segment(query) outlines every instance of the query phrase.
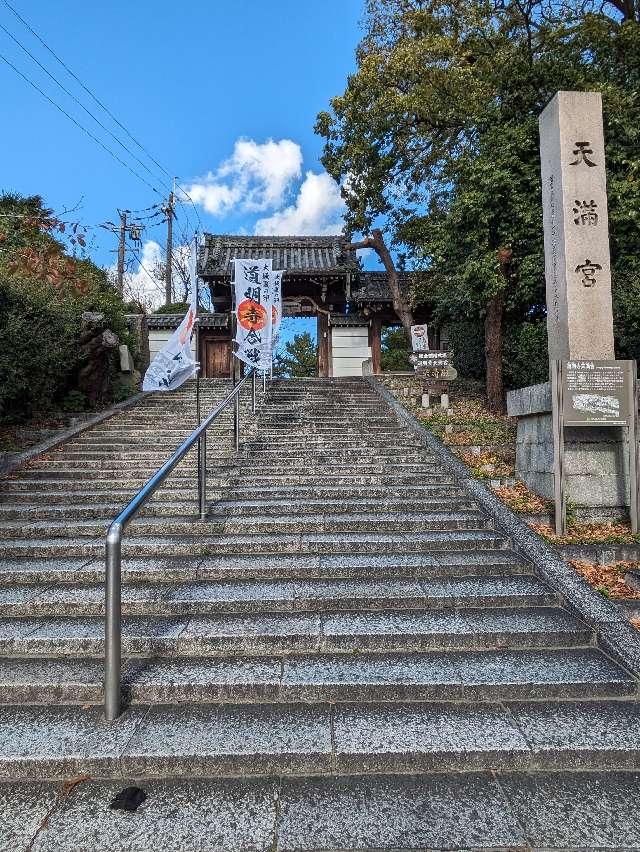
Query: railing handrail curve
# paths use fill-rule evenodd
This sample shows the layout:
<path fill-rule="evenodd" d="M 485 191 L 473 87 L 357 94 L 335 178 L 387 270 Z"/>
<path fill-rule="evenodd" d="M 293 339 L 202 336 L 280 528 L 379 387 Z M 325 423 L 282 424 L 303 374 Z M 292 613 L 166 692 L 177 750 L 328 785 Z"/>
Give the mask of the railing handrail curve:
<path fill-rule="evenodd" d="M 255 384 L 256 369 L 251 369 L 228 394 L 180 445 L 169 458 L 150 478 L 111 522 L 106 535 L 105 552 L 106 557 L 105 594 L 105 653 L 104 706 L 105 718 L 110 721 L 117 718 L 121 711 L 121 552 L 123 534 L 128 524 L 162 484 L 171 472 L 193 446 L 205 435 L 208 428 L 212 423 L 232 401 L 236 400 L 242 388 L 251 377 Z M 255 402 L 255 387 L 254 383 L 254 406 Z"/>

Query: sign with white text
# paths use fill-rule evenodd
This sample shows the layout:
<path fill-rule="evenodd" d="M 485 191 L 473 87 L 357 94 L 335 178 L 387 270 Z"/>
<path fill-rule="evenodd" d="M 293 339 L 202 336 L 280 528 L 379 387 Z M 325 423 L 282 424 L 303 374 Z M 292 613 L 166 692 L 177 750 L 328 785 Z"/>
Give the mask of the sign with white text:
<path fill-rule="evenodd" d="M 630 361 L 576 359 L 563 362 L 562 373 L 564 382 L 563 395 L 563 414 L 564 424 L 568 426 L 593 425 L 627 426 L 629 421 L 629 396 L 632 379 L 632 365 Z"/>
<path fill-rule="evenodd" d="M 414 366 L 416 373 L 425 378 L 446 381 L 450 381 L 456 378 L 458 374 L 452 364 L 452 353 L 450 352 L 435 350 L 412 352 L 408 359 Z"/>

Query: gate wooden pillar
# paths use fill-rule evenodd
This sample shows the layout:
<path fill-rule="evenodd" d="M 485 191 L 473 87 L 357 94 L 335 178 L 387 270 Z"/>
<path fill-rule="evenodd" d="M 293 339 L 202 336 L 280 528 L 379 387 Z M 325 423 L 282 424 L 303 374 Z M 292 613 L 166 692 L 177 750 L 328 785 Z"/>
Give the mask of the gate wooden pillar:
<path fill-rule="evenodd" d="M 381 320 L 379 317 L 375 317 L 371 320 L 370 331 L 370 342 L 372 362 L 372 370 L 374 374 L 379 374 L 381 371 Z"/>
<path fill-rule="evenodd" d="M 322 378 L 328 378 L 330 374 L 330 368 L 329 329 L 329 319 L 328 314 L 322 312 L 318 312 L 317 319 L 318 347 L 318 376 Z"/>

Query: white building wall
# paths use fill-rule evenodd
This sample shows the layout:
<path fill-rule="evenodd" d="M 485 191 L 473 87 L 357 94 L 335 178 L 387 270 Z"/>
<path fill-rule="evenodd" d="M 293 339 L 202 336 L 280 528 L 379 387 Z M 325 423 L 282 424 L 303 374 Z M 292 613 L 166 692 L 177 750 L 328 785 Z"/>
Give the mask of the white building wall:
<path fill-rule="evenodd" d="M 157 353 L 163 348 L 170 338 L 174 331 L 170 329 L 149 329 L 149 345 L 150 361 L 152 361 Z M 194 335 L 191 341 L 191 350 L 194 354 L 195 358 L 195 341 L 196 335 Z"/>
<path fill-rule="evenodd" d="M 332 327 L 331 331 L 332 361 L 332 373 L 333 377 L 348 376 L 362 376 L 362 362 L 371 358 L 371 348 L 368 341 L 368 326 L 362 327 Z"/>

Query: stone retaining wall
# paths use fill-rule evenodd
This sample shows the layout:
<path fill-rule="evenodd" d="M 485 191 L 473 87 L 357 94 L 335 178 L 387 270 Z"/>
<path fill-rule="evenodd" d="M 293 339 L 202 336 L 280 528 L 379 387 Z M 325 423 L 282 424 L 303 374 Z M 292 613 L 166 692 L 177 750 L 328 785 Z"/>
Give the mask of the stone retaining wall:
<path fill-rule="evenodd" d="M 611 520 L 627 513 L 629 487 L 628 450 L 625 430 L 619 427 L 589 427 L 565 427 L 565 467 L 568 498 L 578 507 L 580 520 Z M 553 470 L 554 456 L 551 409 L 551 386 L 549 382 L 512 391 L 506 395 L 508 415 L 517 419 L 516 458 L 516 477 L 521 480 L 534 492 L 548 499 L 553 499 Z"/>

